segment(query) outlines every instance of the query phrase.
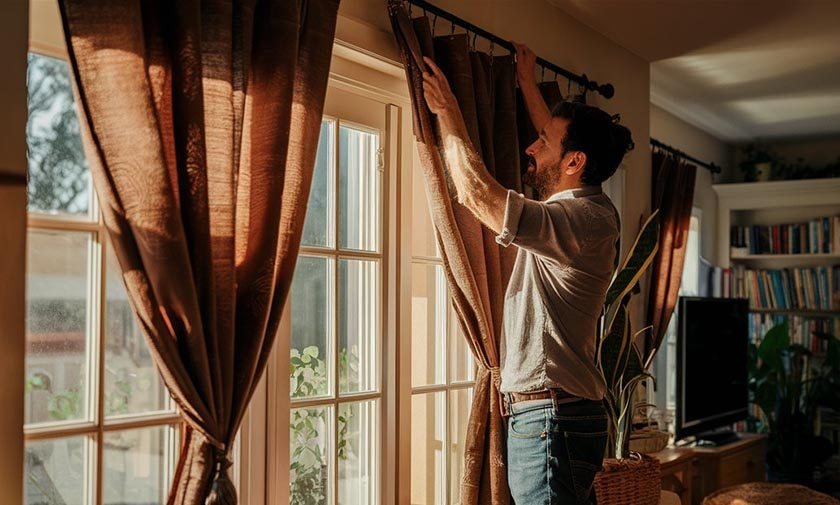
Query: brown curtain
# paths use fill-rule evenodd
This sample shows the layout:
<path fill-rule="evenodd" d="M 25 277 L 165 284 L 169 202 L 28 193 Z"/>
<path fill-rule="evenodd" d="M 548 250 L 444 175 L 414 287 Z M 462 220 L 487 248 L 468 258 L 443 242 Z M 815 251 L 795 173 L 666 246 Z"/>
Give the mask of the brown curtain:
<path fill-rule="evenodd" d="M 677 301 L 686 252 L 686 245 L 692 209 L 696 172 L 696 167 L 686 163 L 681 159 L 656 148 L 652 153 L 652 209 L 659 209 L 660 228 L 659 239 L 659 248 L 652 265 L 648 307 L 648 324 L 652 326 L 650 338 L 646 339 L 645 362 L 649 366 L 664 336 Z"/>
<path fill-rule="evenodd" d="M 500 411 L 499 380 L 499 339 L 501 335 L 504 292 L 515 260 L 515 248 L 503 249 L 496 244 L 494 234 L 479 223 L 468 210 L 456 202 L 447 184 L 447 174 L 435 123 L 424 101 L 422 87 L 423 55 L 433 58 L 447 76 L 465 119 L 470 139 L 482 157 L 489 171 L 506 187 L 521 190 L 516 116 L 515 71 L 512 55 L 495 56 L 471 50 L 468 35 L 460 34 L 433 37 L 428 19 L 424 17 L 411 20 L 399 1 L 389 1 L 389 8 L 393 29 L 404 60 L 413 106 L 414 131 L 427 188 L 428 199 L 455 311 L 469 346 L 479 366 L 470 418 L 468 423 L 461 497 L 463 504 L 508 504 L 510 499 L 507 481 L 505 423 Z"/>
<path fill-rule="evenodd" d="M 231 443 L 266 363 L 289 290 L 301 236 L 316 151 L 339 0 L 287 1 L 163 1 L 61 0 L 61 12 L 80 105 L 88 160 L 106 224 L 133 307 L 168 390 L 188 423 L 169 504 L 236 503 L 235 491 L 227 476 Z"/>

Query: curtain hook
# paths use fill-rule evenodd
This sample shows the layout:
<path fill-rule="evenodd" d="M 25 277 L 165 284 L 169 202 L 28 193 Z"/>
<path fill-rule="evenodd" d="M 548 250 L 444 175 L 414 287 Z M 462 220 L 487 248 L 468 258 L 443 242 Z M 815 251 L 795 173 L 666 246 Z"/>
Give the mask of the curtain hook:
<path fill-rule="evenodd" d="M 454 35 L 455 31 L 455 26 L 454 22 L 450 21 L 451 25 L 451 32 L 450 34 L 451 36 Z"/>
<path fill-rule="evenodd" d="M 410 19 L 412 15 L 412 13 L 413 3 L 407 2 L 408 4 L 408 13 Z"/>
<path fill-rule="evenodd" d="M 436 35 L 435 34 L 436 24 L 438 17 L 436 13 L 433 18 L 432 25 L 432 36 Z"/>
<path fill-rule="evenodd" d="M 491 40 L 490 47 L 490 55 L 491 57 L 494 56 L 495 42 Z"/>
<path fill-rule="evenodd" d="M 473 51 L 475 51 L 477 46 L 476 47 L 477 35 L 479 34 L 475 33 L 474 32 L 472 39 L 472 47 Z"/>
<path fill-rule="evenodd" d="M 558 74 L 556 70 L 554 72 L 554 76 L 553 80 L 556 82 L 558 78 Z"/>
<path fill-rule="evenodd" d="M 545 81 L 545 67 L 543 66 L 541 66 L 541 77 L 540 81 L 543 82 Z"/>
<path fill-rule="evenodd" d="M 571 85 L 572 81 L 571 78 L 567 78 L 567 92 L 566 99 L 569 100 L 571 93 Z"/>

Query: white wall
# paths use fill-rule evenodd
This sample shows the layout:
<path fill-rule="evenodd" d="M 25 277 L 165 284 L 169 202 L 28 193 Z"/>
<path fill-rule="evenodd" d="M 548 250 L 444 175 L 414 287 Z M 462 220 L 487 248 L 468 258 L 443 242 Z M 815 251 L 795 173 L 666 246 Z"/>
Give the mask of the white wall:
<path fill-rule="evenodd" d="M 699 166 L 695 183 L 694 206 L 702 210 L 701 235 L 701 255 L 713 263 L 717 262 L 716 240 L 717 196 L 712 188 L 732 165 L 732 147 L 724 142 L 689 124 L 659 107 L 650 104 L 650 126 L 651 136 L 698 159 L 716 164 L 724 169 L 724 174 L 713 178 L 711 172 Z"/>
<path fill-rule="evenodd" d="M 25 129 L 27 112 L 26 69 L 28 26 L 28 0 L 0 2 L 0 61 L 3 67 L 3 77 L 0 81 L 0 109 L 3 113 L 3 119 L 0 123 L 0 217 L 0 283 L 0 383 L 0 402 L 3 412 L 0 416 L 0 446 L 3 450 L 3 456 L 0 460 L 0 503 L 20 504 L 23 497 L 23 453 L 24 375 L 25 259 L 26 187 L 19 179 L 25 175 L 27 165 L 26 156 Z"/>

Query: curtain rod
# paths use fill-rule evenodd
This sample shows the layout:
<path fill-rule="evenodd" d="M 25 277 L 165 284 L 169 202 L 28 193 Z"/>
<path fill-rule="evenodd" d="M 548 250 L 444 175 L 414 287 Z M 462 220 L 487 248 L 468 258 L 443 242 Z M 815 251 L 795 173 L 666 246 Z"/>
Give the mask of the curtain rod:
<path fill-rule="evenodd" d="M 684 152 L 679 150 L 656 139 L 651 137 L 650 140 L 650 144 L 655 147 L 659 148 L 693 163 L 707 169 L 713 173 L 721 173 L 721 168 L 713 163 L 704 162 L 691 156 Z"/>
<path fill-rule="evenodd" d="M 495 45 L 499 45 L 514 54 L 515 48 L 511 42 L 491 33 L 424 0 L 405 0 L 406 3 L 415 5 L 423 10 L 445 19 L 451 23 L 453 31 L 455 26 L 459 26 L 467 31 L 488 40 Z M 614 96 L 615 90 L 613 84 L 600 84 L 588 78 L 586 74 L 578 75 L 537 56 L 537 64 L 544 68 L 564 77 L 581 85 L 588 91 L 596 91 L 608 100 Z"/>

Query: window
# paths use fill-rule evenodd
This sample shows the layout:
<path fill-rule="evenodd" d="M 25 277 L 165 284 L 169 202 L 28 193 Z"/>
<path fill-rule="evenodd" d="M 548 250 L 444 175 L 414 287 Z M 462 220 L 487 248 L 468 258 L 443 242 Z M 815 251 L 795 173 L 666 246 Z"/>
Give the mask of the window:
<path fill-rule="evenodd" d="M 475 366 L 465 338 L 461 333 L 447 290 L 442 261 L 436 242 L 425 195 L 425 186 L 420 165 L 415 161 L 412 172 L 412 184 L 411 305 L 411 384 L 412 388 L 411 411 L 411 504 L 416 505 L 446 505 L 459 503 L 459 487 L 461 482 L 466 429 L 472 401 L 475 373 Z"/>
<path fill-rule="evenodd" d="M 30 52 L 28 69 L 29 111 L 27 134 L 29 157 L 26 313 L 25 449 L 25 504 L 109 505 L 165 503 L 177 455 L 180 418 L 166 392 L 128 302 L 118 263 L 108 244 L 106 232 L 96 202 L 83 152 L 67 63 L 61 59 Z"/>
<path fill-rule="evenodd" d="M 341 117 L 325 117 L 322 124 L 317 157 L 301 246 L 290 296 L 290 398 L 290 504 L 343 504 L 372 505 L 380 502 L 379 460 L 382 417 L 381 355 L 384 321 L 383 298 L 383 234 L 382 203 L 384 198 L 383 179 L 382 132 L 379 128 L 353 123 Z M 340 92 L 331 90 L 332 99 Z"/>
<path fill-rule="evenodd" d="M 657 378 L 656 404 L 672 412 L 676 407 L 676 392 L 678 385 L 676 379 L 676 360 L 678 305 L 669 322 L 662 346 L 654 359 L 654 372 Z M 701 210 L 694 207 L 690 220 L 688 236 L 686 246 L 686 253 L 679 291 L 679 296 L 700 296 L 700 236 Z"/>

